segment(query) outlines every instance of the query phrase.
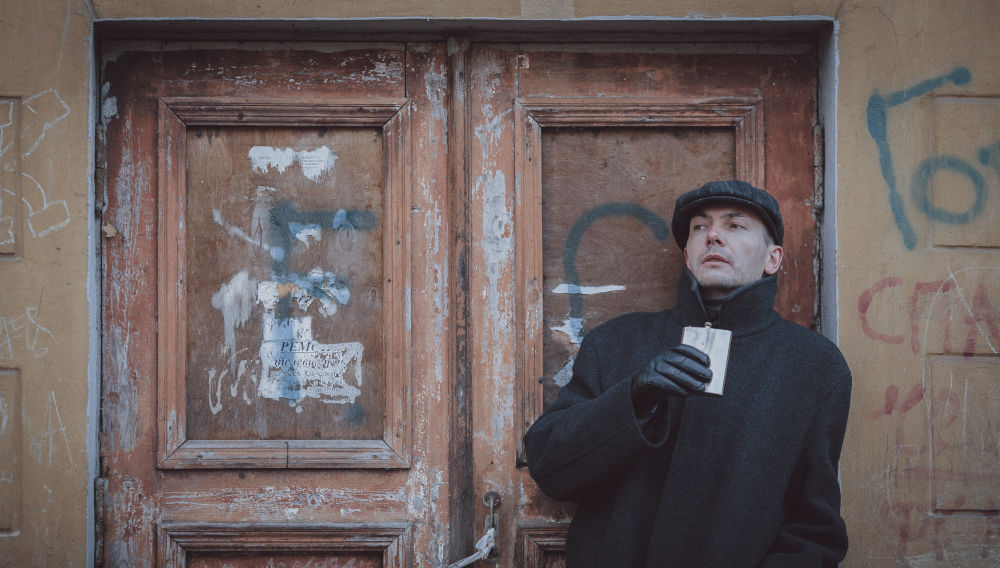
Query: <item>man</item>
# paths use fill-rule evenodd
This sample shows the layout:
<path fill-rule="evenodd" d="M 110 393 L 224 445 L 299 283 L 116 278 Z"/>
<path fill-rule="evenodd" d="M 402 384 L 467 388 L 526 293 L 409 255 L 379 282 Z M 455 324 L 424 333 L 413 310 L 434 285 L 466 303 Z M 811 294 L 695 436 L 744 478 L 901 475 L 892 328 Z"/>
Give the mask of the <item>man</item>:
<path fill-rule="evenodd" d="M 781 318 L 772 308 L 782 256 L 783 225 L 777 202 L 767 193 L 741 181 L 712 182 L 677 198 L 671 231 L 684 253 L 687 268 L 678 286 L 676 307 L 659 313 L 633 313 L 615 318 L 587 333 L 574 365 L 572 379 L 524 437 L 530 473 L 544 492 L 554 498 L 580 502 L 567 538 L 568 567 L 645 567 L 836 566 L 847 551 L 847 534 L 839 510 L 838 464 L 848 412 L 852 376 L 839 350 L 822 336 Z M 732 332 L 722 397 L 702 393 L 711 377 L 710 360 L 704 352 L 680 343 L 684 326 L 703 327 L 707 324 Z"/>

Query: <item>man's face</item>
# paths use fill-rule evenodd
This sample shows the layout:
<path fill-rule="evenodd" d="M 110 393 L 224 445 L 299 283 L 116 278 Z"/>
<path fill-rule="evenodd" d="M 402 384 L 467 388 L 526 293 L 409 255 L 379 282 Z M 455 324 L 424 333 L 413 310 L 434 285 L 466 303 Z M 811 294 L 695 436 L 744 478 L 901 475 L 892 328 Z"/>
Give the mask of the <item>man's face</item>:
<path fill-rule="evenodd" d="M 783 248 L 771 243 L 766 226 L 757 214 L 748 208 L 723 203 L 705 206 L 691 218 L 688 241 L 684 251 L 686 265 L 697 281 L 705 298 L 721 298 L 740 287 L 777 272 L 783 257 Z"/>

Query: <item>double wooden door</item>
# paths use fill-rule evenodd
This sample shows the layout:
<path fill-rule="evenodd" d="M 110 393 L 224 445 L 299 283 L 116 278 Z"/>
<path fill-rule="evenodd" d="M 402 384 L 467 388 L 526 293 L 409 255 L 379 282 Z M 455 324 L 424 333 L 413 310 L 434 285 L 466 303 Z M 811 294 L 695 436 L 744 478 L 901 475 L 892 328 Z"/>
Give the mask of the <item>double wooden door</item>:
<path fill-rule="evenodd" d="M 588 329 L 623 311 L 662 309 L 672 304 L 682 256 L 668 235 L 674 197 L 710 179 L 742 178 L 765 186 L 779 197 L 786 219 L 786 258 L 778 310 L 807 326 L 814 320 L 816 55 L 808 44 L 762 49 L 757 44 L 504 44 L 452 38 L 438 42 L 257 44 L 108 42 L 102 48 L 98 186 L 103 198 L 103 364 L 99 554 L 109 566 L 445 566 L 470 553 L 490 522 L 483 496 L 493 492 L 498 566 L 558 566 L 573 504 L 553 502 L 536 489 L 523 464 L 519 439 L 568 377 L 579 342 Z"/>

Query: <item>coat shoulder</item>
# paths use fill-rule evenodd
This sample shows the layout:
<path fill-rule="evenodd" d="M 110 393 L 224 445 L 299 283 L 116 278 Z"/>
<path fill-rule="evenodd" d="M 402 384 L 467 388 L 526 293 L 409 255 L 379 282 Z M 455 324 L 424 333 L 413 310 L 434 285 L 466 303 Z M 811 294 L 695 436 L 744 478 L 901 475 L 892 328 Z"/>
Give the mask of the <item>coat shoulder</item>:
<path fill-rule="evenodd" d="M 849 373 L 848 365 L 839 347 L 828 338 L 815 331 L 798 324 L 782 318 L 777 326 L 785 344 L 800 354 L 808 354 L 810 359 L 836 373 L 844 374 Z"/>
<path fill-rule="evenodd" d="M 617 316 L 599 325 L 585 335 L 584 340 L 591 339 L 591 341 L 602 341 L 612 338 L 621 339 L 638 336 L 647 336 L 655 330 L 662 326 L 669 314 L 669 310 L 661 312 L 632 312 Z"/>

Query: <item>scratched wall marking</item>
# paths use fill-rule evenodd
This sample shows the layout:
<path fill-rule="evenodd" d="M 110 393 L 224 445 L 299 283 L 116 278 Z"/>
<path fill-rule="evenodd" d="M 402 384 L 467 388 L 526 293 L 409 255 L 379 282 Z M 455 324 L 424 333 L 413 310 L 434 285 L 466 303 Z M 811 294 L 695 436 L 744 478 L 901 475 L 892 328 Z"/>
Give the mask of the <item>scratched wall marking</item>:
<path fill-rule="evenodd" d="M 39 322 L 39 308 L 30 306 L 25 309 L 24 313 L 12 316 L 5 314 L 0 315 L 0 361 L 13 359 L 20 354 L 25 353 L 30 355 L 37 359 L 44 357 L 49 351 L 50 346 L 56 342 L 53 333 Z"/>
<path fill-rule="evenodd" d="M 268 146 L 254 146 L 249 150 L 248 157 L 254 170 L 264 174 L 274 168 L 278 173 L 282 173 L 293 164 L 298 163 L 304 176 L 317 183 L 320 177 L 332 171 L 338 156 L 326 146 L 322 146 L 313 150 L 305 150 L 297 151 L 290 148 L 279 148 Z"/>
<path fill-rule="evenodd" d="M 982 551 L 982 558 L 991 557 L 990 543 L 997 528 L 996 507 L 997 441 L 1000 435 L 991 416 L 995 415 L 995 370 L 1000 339 L 1000 315 L 997 311 L 998 272 L 996 267 L 973 266 L 954 269 L 947 265 L 941 279 L 911 282 L 895 275 L 883 278 L 861 293 L 858 300 L 859 318 L 863 332 L 874 341 L 895 345 L 920 359 L 921 374 L 908 383 L 887 385 L 882 406 L 871 414 L 868 419 L 887 423 L 885 469 L 878 475 L 885 497 L 879 514 L 898 537 L 896 556 L 909 559 L 908 548 L 914 542 L 930 541 L 938 563 L 949 555 L 962 558 L 951 545 L 952 534 L 965 529 L 944 520 L 954 511 L 987 512 L 985 535 L 979 543 L 969 545 Z M 898 317 L 907 305 L 910 311 L 909 325 Z"/>
<path fill-rule="evenodd" d="M 17 238 L 16 229 L 20 213 L 17 206 L 20 200 L 19 177 L 20 163 L 19 156 L 14 156 L 12 160 L 5 161 L 0 171 L 0 254 L 7 255 L 14 255 L 18 252 L 15 247 Z M 18 121 L 20 106 L 20 101 L 15 98 L 2 98 L 0 102 L 0 161 L 17 140 L 18 135 L 16 128 Z"/>
<path fill-rule="evenodd" d="M 53 460 L 62 454 L 60 446 L 64 447 L 69 465 L 75 465 L 70 444 L 64 423 L 63 423 L 54 390 L 50 392 L 46 405 L 45 413 L 42 419 L 42 423 L 36 426 L 26 423 L 30 433 L 27 437 L 29 448 L 36 461 L 40 464 L 53 465 Z"/>
<path fill-rule="evenodd" d="M 25 221 L 32 236 L 38 238 L 44 237 L 68 225 L 70 220 L 70 214 L 66 201 L 49 199 L 42 184 L 30 171 L 22 170 L 25 160 L 41 147 L 51 129 L 70 114 L 70 108 L 55 89 L 48 89 L 26 99 L 4 98 L 0 104 L 0 168 L 4 173 L 0 197 L 19 199 L 27 207 Z M 13 229 L 14 219 L 14 209 L 8 205 L 6 214 L 0 201 L 0 246 L 11 246 L 16 238 L 16 233 Z M 15 118 L 19 112 L 21 125 L 18 129 Z M 16 176 L 17 182 L 12 181 L 10 176 Z M 15 184 L 21 185 L 19 191 Z"/>

